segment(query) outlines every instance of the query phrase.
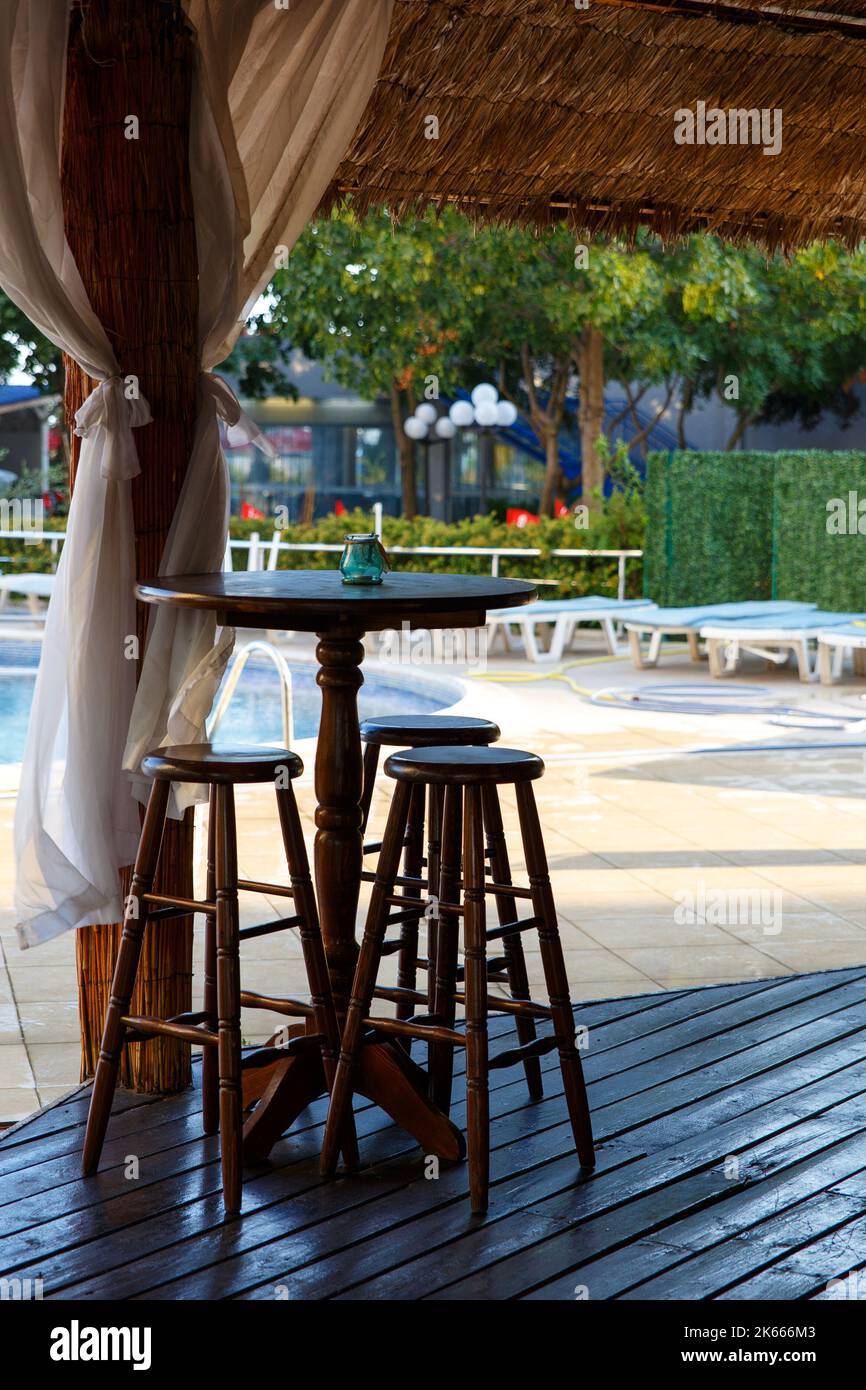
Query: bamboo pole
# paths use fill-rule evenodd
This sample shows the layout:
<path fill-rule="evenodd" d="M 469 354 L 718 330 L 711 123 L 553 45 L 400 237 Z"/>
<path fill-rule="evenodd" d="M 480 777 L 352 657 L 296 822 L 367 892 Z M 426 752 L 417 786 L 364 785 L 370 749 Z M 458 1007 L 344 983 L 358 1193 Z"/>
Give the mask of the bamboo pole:
<path fill-rule="evenodd" d="M 197 258 L 188 162 L 190 101 L 194 54 L 193 39 L 176 0 L 77 0 L 71 12 L 63 132 L 62 181 L 66 234 L 90 301 L 111 341 L 123 376 L 136 375 L 155 421 L 135 433 L 142 473 L 133 483 L 136 571 L 139 578 L 156 574 L 192 446 L 199 372 Z M 192 918 L 180 918 L 148 927 L 132 1012 L 167 1017 L 191 1008 Z M 76 942 L 83 1080 L 93 1074 L 120 931 L 116 925 L 79 929 Z M 183 1088 L 190 1080 L 189 1045 L 161 1037 L 144 1047 L 132 1046 L 124 1058 L 122 1080 L 139 1091 L 161 1092 Z M 192 897 L 192 815 L 168 823 L 155 890 Z M 65 410 L 68 425 L 94 383 L 67 358 Z M 139 604 L 137 630 L 143 652 L 148 610 Z M 78 455 L 76 440 L 72 461 L 73 484 Z"/>

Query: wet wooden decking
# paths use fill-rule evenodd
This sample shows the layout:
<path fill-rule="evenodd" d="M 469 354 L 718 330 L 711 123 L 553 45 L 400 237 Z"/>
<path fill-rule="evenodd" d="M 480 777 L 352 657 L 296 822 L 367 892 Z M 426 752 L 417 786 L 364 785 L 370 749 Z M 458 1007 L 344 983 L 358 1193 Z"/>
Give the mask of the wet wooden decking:
<path fill-rule="evenodd" d="M 590 1033 L 585 1060 L 599 1148 L 599 1166 L 593 1178 L 579 1184 L 554 1056 L 544 1059 L 546 1097 L 530 1104 L 519 1070 L 492 1073 L 492 1205 L 484 1221 L 470 1217 L 463 1164 L 428 1179 L 413 1143 L 372 1106 L 358 1107 L 363 1171 L 324 1185 L 316 1173 L 325 1103 L 313 1106 L 273 1151 L 271 1164 L 247 1170 L 242 1217 L 223 1222 L 216 1140 L 201 1138 L 198 1090 L 164 1100 L 119 1094 L 99 1176 L 83 1182 L 78 1169 L 88 1092 L 84 1088 L 0 1137 L 0 1267 L 5 1278 L 42 1278 L 44 1299 L 575 1299 L 802 1299 L 823 1295 L 829 1283 L 866 1263 L 866 968 L 592 1003 L 575 1011 Z M 494 1049 L 507 1043 L 511 1023 L 494 1023 Z M 453 1113 L 458 1124 L 465 1120 L 461 1073 Z"/>

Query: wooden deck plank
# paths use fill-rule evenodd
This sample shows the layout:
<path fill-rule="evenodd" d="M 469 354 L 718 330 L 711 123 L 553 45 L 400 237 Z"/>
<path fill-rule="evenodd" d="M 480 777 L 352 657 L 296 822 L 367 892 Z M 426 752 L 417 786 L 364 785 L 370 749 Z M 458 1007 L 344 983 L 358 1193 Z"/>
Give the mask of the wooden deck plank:
<path fill-rule="evenodd" d="M 522 1081 L 518 1079 L 507 1086 L 502 1085 L 494 1095 L 494 1115 L 505 1112 L 499 1100 L 507 1099 L 522 1112 L 525 1106 L 525 1097 Z M 571 1152 L 571 1142 L 567 1127 L 561 1126 L 558 1133 L 559 1148 L 564 1155 L 568 1156 Z M 545 1059 L 548 1071 L 553 1068 L 551 1098 L 561 1092 L 555 1059 Z M 260 1223 L 249 1221 L 243 1237 L 248 1244 L 252 1244 Z M 140 1243 L 143 1239 L 146 1245 L 152 1233 L 150 1227 L 146 1230 L 138 1229 L 137 1236 Z M 185 1251 L 187 1259 L 194 1258 L 204 1261 L 202 1251 L 197 1247 L 193 1252 Z M 460 1107 L 463 1097 L 457 1093 L 455 1116 L 459 1123 L 462 1117 Z M 462 1166 L 456 1170 L 456 1181 L 465 1183 L 465 1171 Z M 378 1230 L 382 1224 L 391 1224 L 381 1217 L 377 1217 L 374 1223 L 374 1229 Z M 405 1147 L 405 1157 L 411 1160 L 414 1150 L 410 1147 Z M 525 1138 L 526 1132 L 525 1123 L 521 1127 L 521 1138 Z M 407 1176 L 410 1180 L 415 1174 L 410 1166 Z M 220 1224 L 221 1214 L 217 1210 L 216 1225 Z M 533 1108 L 524 1112 L 530 1116 L 535 1112 Z M 321 1115 L 324 1116 L 324 1106 L 321 1102 Z M 136 1277 L 144 1270 L 136 1270 Z M 458 1197 L 463 1189 L 458 1186 Z M 315 1151 L 318 1151 L 318 1140 L 315 1145 Z M 264 1239 L 268 1239 L 269 1231 L 265 1234 Z M 621 1059 L 627 1062 L 627 1056 Z M 599 1095 L 598 1103 L 603 1099 Z M 504 1133 L 499 1137 L 506 1138 Z"/>
<path fill-rule="evenodd" d="M 590 1288 L 592 1298 L 618 1297 L 633 1289 L 633 1297 L 651 1297 L 649 1281 L 659 1273 L 687 1259 L 703 1245 L 710 1248 L 767 1215 L 808 1198 L 819 1197 L 838 1175 L 850 1176 L 866 1166 L 866 1151 L 863 1146 L 864 1096 L 860 1096 L 852 1109 L 842 1105 L 746 1150 L 744 1177 L 739 1183 L 727 1178 L 722 1157 L 697 1177 L 644 1197 L 615 1212 L 605 1224 L 590 1222 L 551 1241 L 547 1248 L 527 1253 L 530 1266 L 525 1273 L 501 1268 L 491 1273 L 503 1296 L 508 1285 L 525 1288 L 535 1278 L 538 1286 L 524 1298 L 547 1300 L 571 1296 L 576 1277 Z M 827 1140 L 845 1134 L 852 1136 L 834 1145 Z M 687 1213 L 688 1201 L 693 1201 L 695 1212 L 691 1218 Z"/>
<path fill-rule="evenodd" d="M 558 1169 L 545 1168 L 542 1174 L 532 1178 L 532 1188 L 527 1193 L 526 1184 L 516 1201 L 536 1203 L 552 1193 L 562 1192 L 565 1217 L 559 1216 L 557 1230 L 574 1210 L 574 1163 L 569 1129 L 563 1122 L 555 1131 L 546 1131 L 539 1146 L 522 1139 L 518 1156 L 525 1171 L 530 1163 L 548 1163 L 555 1152 L 562 1157 Z M 395 1243 L 402 1261 L 417 1248 L 426 1253 L 434 1245 L 441 1255 L 441 1247 L 449 1237 L 461 1237 L 472 1223 L 467 1220 L 463 1190 L 459 1186 L 457 1199 L 447 1212 L 438 1207 L 427 1219 L 402 1233 Z M 305 1249 L 305 1259 L 317 1253 L 319 1263 L 310 1270 L 294 1269 L 293 1277 L 317 1288 L 319 1296 L 326 1293 L 332 1297 L 338 1287 L 345 1287 L 347 1264 L 342 1238 L 338 1237 L 327 1268 L 320 1261 L 328 1255 L 328 1245 L 321 1246 L 322 1239 L 330 1243 L 335 1233 L 328 1228 L 315 1235 L 315 1251 L 311 1248 L 314 1238 L 312 1233 Z M 371 1212 L 369 1216 L 374 1248 L 370 1252 L 366 1272 L 372 1274 L 396 1263 L 394 1229 L 395 1223 L 404 1219 L 401 1204 L 393 1197 L 386 1213 Z M 499 1154 L 494 1150 L 492 1169 L 493 1181 L 510 1183 L 515 1161 L 510 1154 L 504 1180 L 499 1170 Z M 497 1188 L 494 1205 L 487 1222 L 499 1221 L 505 1212 L 508 1193 Z M 281 1258 L 285 1259 L 282 1243 L 276 1241 L 267 1251 L 268 1268 L 277 1267 Z M 599 1174 L 580 1194 L 583 1201 L 593 1202 L 599 1196 Z M 450 1193 L 451 1175 L 444 1175 L 436 1185 L 438 1198 Z M 639 1192 L 649 1177 L 643 1171 L 634 1181 Z M 237 1269 L 241 1280 L 249 1271 L 241 1260 Z M 365 1232 L 356 1225 L 352 1231 L 356 1242 Z M 428 1206 L 434 1205 L 430 1198 L 416 1193 L 416 1197 Z M 705 1127 L 698 1120 L 691 1128 L 699 1131 Z M 321 1286 L 322 1275 L 332 1283 Z M 194 1284 L 182 1285 L 192 1293 Z M 461 1173 L 459 1168 L 454 1175 L 458 1181 Z M 623 1199 L 620 1192 L 612 1201 Z M 862 1057 L 862 1041 L 857 1056 Z M 345 1281 L 335 1286 L 334 1280 Z"/>
<path fill-rule="evenodd" d="M 466 1165 L 443 1168 L 437 1181 L 423 1179 L 417 1148 L 380 1111 L 359 1101 L 362 1172 L 322 1185 L 316 1164 L 327 1102 L 317 1101 L 275 1148 L 271 1162 L 246 1173 L 243 1216 L 227 1223 L 222 1217 L 217 1140 L 201 1137 L 199 1090 L 166 1099 L 119 1094 L 100 1175 L 82 1182 L 77 1167 L 89 1093 L 86 1087 L 0 1137 L 0 1225 L 3 1274 L 43 1279 L 46 1298 L 274 1298 L 281 1283 L 289 1298 L 573 1299 L 575 1284 L 588 1283 L 591 1298 L 807 1298 L 866 1258 L 862 1212 L 866 1189 L 866 974 L 865 968 L 577 1005 L 576 1017 L 590 1028 L 585 1062 L 601 1156 L 596 1176 L 579 1182 L 555 1055 L 543 1059 L 546 1097 L 529 1104 L 520 1070 L 492 1074 L 492 1208 L 480 1221 L 468 1213 Z M 465 1124 L 465 1082 L 461 1057 L 455 1080 L 454 1119 Z M 725 1172 L 724 1159 L 738 1153 L 747 1166 L 734 1182 Z M 134 1152 L 142 1166 L 139 1181 L 126 1180 L 123 1163 Z M 512 1019 L 492 1023 L 497 1039 L 512 1037 Z"/>

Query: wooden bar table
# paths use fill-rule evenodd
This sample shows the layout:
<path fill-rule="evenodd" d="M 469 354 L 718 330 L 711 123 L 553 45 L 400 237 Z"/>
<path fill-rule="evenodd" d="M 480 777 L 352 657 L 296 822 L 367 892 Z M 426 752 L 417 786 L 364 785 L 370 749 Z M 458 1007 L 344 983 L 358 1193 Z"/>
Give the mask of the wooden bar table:
<path fill-rule="evenodd" d="M 294 570 L 161 577 L 138 585 L 136 592 L 142 602 L 216 611 L 220 624 L 244 628 L 309 631 L 317 633 L 318 684 L 322 693 L 322 710 L 315 765 L 316 827 L 314 860 L 319 912 L 337 1011 L 345 1013 L 357 954 L 355 934 L 362 867 L 362 757 L 357 700 L 362 681 L 363 633 L 408 626 L 413 629 L 470 628 L 484 625 L 487 610 L 530 603 L 537 593 L 529 582 L 453 574 L 389 573 L 379 586 L 344 585 L 339 572 Z M 463 1156 L 463 1134 L 427 1098 L 427 1074 L 395 1043 L 383 1039 L 364 1047 L 356 1088 L 414 1136 L 425 1153 L 452 1160 Z M 245 1159 L 260 1161 L 303 1109 L 327 1090 L 320 1062 L 312 1051 L 244 1072 L 244 1105 L 259 1100 L 244 1129 Z"/>

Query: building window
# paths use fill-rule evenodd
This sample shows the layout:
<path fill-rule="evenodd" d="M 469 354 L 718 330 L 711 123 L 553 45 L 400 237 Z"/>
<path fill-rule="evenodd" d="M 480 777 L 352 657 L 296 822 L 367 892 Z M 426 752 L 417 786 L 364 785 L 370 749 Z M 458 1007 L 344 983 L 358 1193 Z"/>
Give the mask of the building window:
<path fill-rule="evenodd" d="M 355 432 L 355 485 L 362 490 L 375 489 L 389 490 L 394 488 L 396 480 L 395 442 L 393 428 L 376 426 L 359 428 Z"/>

